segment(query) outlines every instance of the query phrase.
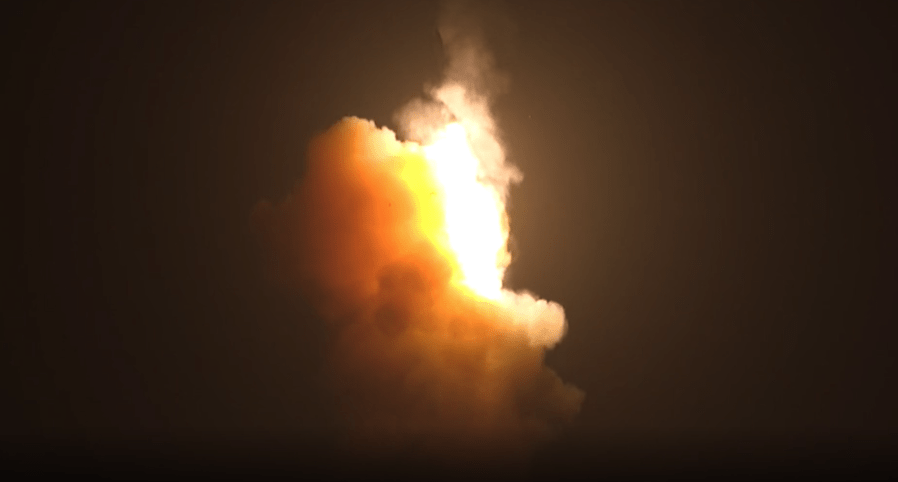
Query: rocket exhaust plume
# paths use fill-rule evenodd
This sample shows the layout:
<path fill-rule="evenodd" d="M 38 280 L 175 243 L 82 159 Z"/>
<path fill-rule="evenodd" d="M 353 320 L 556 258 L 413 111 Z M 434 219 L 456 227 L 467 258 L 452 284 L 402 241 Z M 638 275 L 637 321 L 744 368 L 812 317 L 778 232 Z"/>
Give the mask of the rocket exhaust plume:
<path fill-rule="evenodd" d="M 503 288 L 504 271 L 512 260 L 507 247 L 509 224 L 505 208 L 509 185 L 521 179 L 521 173 L 507 163 L 490 110 L 490 98 L 503 90 L 507 79 L 497 74 L 478 34 L 460 10 L 447 10 L 439 30 L 448 60 L 445 82 L 428 90 L 428 100 L 415 100 L 396 114 L 404 142 L 388 129 L 355 117 L 345 118 L 313 140 L 308 152 L 308 172 L 282 203 L 259 202 L 253 216 L 275 256 L 273 265 L 285 280 L 307 295 L 333 330 L 328 366 L 334 403 L 341 417 L 341 434 L 350 448 L 369 455 L 420 456 L 439 461 L 467 461 L 480 456 L 521 458 L 577 415 L 584 393 L 565 383 L 543 363 L 544 351 L 559 342 L 565 332 L 564 310 L 557 304 Z"/>

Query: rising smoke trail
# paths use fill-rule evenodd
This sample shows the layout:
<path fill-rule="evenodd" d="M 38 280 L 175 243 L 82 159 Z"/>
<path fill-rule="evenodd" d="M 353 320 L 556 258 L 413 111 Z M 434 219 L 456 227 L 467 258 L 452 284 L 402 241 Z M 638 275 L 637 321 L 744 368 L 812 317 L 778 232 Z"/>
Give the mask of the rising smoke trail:
<path fill-rule="evenodd" d="M 448 60 L 444 82 L 396 113 L 404 143 L 390 130 L 358 118 L 345 118 L 312 141 L 308 154 L 308 172 L 286 199 L 276 205 L 262 200 L 254 212 L 255 223 L 266 235 L 282 275 L 310 298 L 336 334 L 328 358 L 335 405 L 342 418 L 341 430 L 347 444 L 361 453 L 427 457 L 448 460 L 524 455 L 577 415 L 584 393 L 565 383 L 544 364 L 544 351 L 562 339 L 566 324 L 562 308 L 557 304 L 503 288 L 504 271 L 511 259 L 507 246 L 509 229 L 505 206 L 509 186 L 523 177 L 506 159 L 490 109 L 490 99 L 505 88 L 508 78 L 498 74 L 473 20 L 458 8 L 447 8 L 439 28 Z"/>

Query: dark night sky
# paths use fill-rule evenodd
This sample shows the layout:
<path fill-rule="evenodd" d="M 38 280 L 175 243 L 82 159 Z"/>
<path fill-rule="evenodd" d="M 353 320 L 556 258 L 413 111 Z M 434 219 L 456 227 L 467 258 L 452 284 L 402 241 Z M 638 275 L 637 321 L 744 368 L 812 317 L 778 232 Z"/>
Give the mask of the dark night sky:
<path fill-rule="evenodd" d="M 549 365 L 586 392 L 586 403 L 565 447 L 720 441 L 831 443 L 893 437 L 898 429 L 894 310 L 896 280 L 894 196 L 895 64 L 888 2 L 638 2 L 580 3 L 508 2 L 503 10 L 516 28 L 493 44 L 500 67 L 511 76 L 511 88 L 494 109 L 511 159 L 524 173 L 524 182 L 512 190 L 510 213 L 516 258 L 507 281 L 566 307 L 569 334 L 548 357 Z M 79 444 L 127 441 L 203 450 L 199 439 L 224 444 L 303 439 L 326 431 L 317 372 L 323 349 L 321 327 L 301 301 L 268 285 L 248 217 L 256 200 L 281 197 L 302 174 L 308 139 L 348 114 L 393 127 L 393 112 L 441 74 L 435 35 L 437 2 L 396 3 L 180 2 L 40 3 L 6 7 L 9 75 L 4 76 L 13 123 L 9 158 L 21 191 L 11 204 L 18 244 L 22 311 L 5 322 L 9 401 L 2 423 L 7 446 L 39 450 L 61 440 Z"/>

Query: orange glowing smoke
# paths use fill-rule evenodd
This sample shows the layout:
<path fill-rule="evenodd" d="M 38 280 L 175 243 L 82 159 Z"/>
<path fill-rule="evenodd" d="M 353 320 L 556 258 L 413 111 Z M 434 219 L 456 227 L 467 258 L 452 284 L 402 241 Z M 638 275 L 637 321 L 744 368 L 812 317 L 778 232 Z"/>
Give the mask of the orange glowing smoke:
<path fill-rule="evenodd" d="M 508 185 L 521 175 L 506 163 L 484 95 L 479 95 L 462 76 L 451 76 L 445 84 L 431 92 L 432 103 L 414 102 L 399 115 L 407 136 L 419 142 L 400 142 L 392 131 L 356 117 L 343 119 L 311 142 L 306 176 L 280 205 L 261 202 L 253 215 L 270 242 L 279 272 L 306 293 L 336 333 L 329 364 L 334 400 L 346 440 L 361 450 L 457 457 L 488 453 L 522 454 L 575 416 L 584 397 L 581 391 L 564 383 L 543 362 L 544 350 L 558 342 L 564 334 L 565 318 L 560 305 L 503 289 L 504 272 L 511 260 L 507 247 L 509 227 L 505 206 Z M 483 70 L 460 69 L 481 75 Z M 453 57 L 483 59 L 480 55 Z"/>
<path fill-rule="evenodd" d="M 346 118 L 315 140 L 311 146 L 308 175 L 289 198 L 277 207 L 263 201 L 256 210 L 257 219 L 279 249 L 278 265 L 291 280 L 298 280 L 338 333 L 331 357 L 332 379 L 348 436 L 362 447 L 404 451 L 411 443 L 427 453 L 438 453 L 468 447 L 521 451 L 550 433 L 555 424 L 567 421 L 577 412 L 583 394 L 564 384 L 542 363 L 543 349 L 560 339 L 564 322 L 560 306 L 501 289 L 502 274 L 509 261 L 506 245 L 508 230 L 501 193 L 477 180 L 476 165 L 460 125 L 451 123 L 429 146 L 398 142 L 393 133 L 361 119 Z"/>

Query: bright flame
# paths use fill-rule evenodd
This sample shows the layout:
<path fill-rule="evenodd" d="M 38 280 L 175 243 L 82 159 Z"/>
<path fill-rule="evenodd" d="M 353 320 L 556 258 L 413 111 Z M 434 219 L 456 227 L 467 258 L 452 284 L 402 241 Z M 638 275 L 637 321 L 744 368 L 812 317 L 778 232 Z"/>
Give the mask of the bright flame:
<path fill-rule="evenodd" d="M 480 162 L 472 151 L 465 128 L 455 121 L 436 134 L 434 142 L 423 147 L 424 155 L 440 188 L 444 214 L 445 241 L 459 266 L 455 281 L 465 286 L 480 296 L 493 300 L 501 299 L 504 273 L 510 261 L 510 256 L 507 250 L 508 227 L 504 204 L 499 192 L 491 185 L 480 180 Z"/>
<path fill-rule="evenodd" d="M 479 21 L 456 2 L 449 2 L 439 31 L 447 56 L 446 78 L 440 86 L 428 89 L 428 99 L 415 99 L 395 114 L 404 142 L 393 131 L 364 119 L 348 116 L 314 139 L 309 148 L 307 174 L 282 203 L 260 202 L 252 216 L 272 249 L 274 273 L 303 291 L 328 323 L 331 344 L 328 354 L 329 387 L 345 445 L 367 455 L 415 453 L 442 462 L 519 459 L 578 413 L 584 393 L 565 383 L 544 364 L 544 352 L 563 338 L 566 325 L 564 310 L 559 304 L 503 287 L 504 273 L 511 260 L 507 247 L 510 232 L 504 203 L 510 186 L 522 180 L 522 174 L 507 161 L 490 108 L 491 96 L 504 90 L 505 76 L 494 70 L 492 57 L 481 45 Z"/>

